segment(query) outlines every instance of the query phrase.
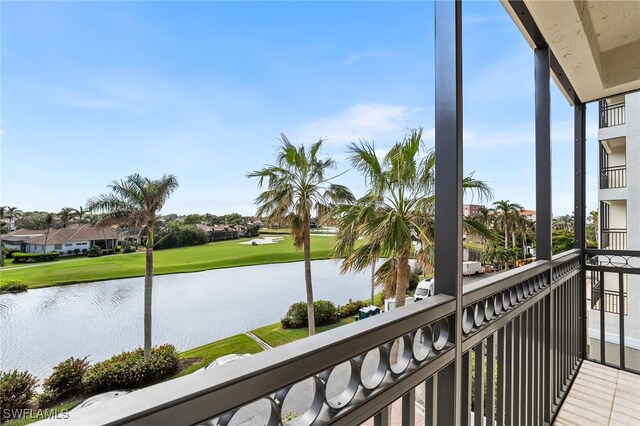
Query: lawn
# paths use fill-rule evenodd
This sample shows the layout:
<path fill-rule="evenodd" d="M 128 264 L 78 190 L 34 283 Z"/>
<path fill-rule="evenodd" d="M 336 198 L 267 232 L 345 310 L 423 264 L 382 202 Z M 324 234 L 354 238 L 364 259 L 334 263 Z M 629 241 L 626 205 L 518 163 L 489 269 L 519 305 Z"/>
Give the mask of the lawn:
<path fill-rule="evenodd" d="M 177 377 L 183 376 L 192 373 L 197 370 L 206 366 L 214 360 L 222 356 L 236 353 L 241 354 L 248 353 L 253 354 L 263 351 L 263 348 L 251 338 L 244 334 L 240 334 L 183 352 L 179 355 L 182 359 L 197 358 L 201 358 L 201 361 L 188 367 L 177 375 Z"/>
<path fill-rule="evenodd" d="M 290 236 L 286 236 L 284 241 L 274 244 L 252 246 L 239 244 L 240 240 L 226 241 L 191 247 L 161 250 L 156 251 L 154 255 L 154 275 L 201 271 L 220 268 L 299 261 L 303 260 L 303 253 L 294 249 Z M 28 282 L 30 288 L 36 288 L 56 285 L 144 276 L 145 253 L 139 252 L 130 254 L 119 254 L 94 258 L 85 258 L 74 262 L 64 261 L 57 261 L 21 268 L 1 268 L 2 278 L 15 278 Z M 328 259 L 334 239 L 320 236 L 316 237 L 311 236 L 311 259 Z"/>
<path fill-rule="evenodd" d="M 273 347 L 280 346 L 303 338 L 308 337 L 308 328 L 290 329 L 283 329 L 279 323 L 269 325 L 251 331 L 257 336 Z M 353 322 L 353 318 L 345 318 L 334 324 L 316 327 L 316 333 L 320 333 Z"/>

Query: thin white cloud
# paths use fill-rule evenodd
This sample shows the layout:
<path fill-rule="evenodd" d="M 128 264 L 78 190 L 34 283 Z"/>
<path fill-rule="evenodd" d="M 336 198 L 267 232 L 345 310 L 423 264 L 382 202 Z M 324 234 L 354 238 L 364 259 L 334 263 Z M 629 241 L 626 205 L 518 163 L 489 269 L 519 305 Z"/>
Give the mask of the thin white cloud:
<path fill-rule="evenodd" d="M 363 138 L 389 144 L 401 138 L 406 129 L 419 126 L 418 117 L 419 110 L 402 105 L 395 105 L 372 103 L 374 104 L 357 104 L 335 115 L 318 119 L 300 127 L 295 133 L 303 141 L 311 141 L 326 137 L 328 145 L 340 146 Z"/>
<path fill-rule="evenodd" d="M 381 57 L 385 56 L 390 53 L 385 51 L 379 50 L 366 50 L 364 51 L 351 53 L 347 55 L 347 57 L 342 61 L 346 65 L 351 65 L 364 59 Z"/>

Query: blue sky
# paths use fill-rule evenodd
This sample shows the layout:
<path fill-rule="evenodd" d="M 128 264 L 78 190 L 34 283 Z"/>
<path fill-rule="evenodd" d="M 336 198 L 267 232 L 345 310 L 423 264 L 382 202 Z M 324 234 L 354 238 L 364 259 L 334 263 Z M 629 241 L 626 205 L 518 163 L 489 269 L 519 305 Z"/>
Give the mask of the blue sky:
<path fill-rule="evenodd" d="M 135 172 L 153 178 L 169 172 L 178 176 L 180 187 L 162 213 L 254 213 L 258 187 L 245 174 L 270 162 L 281 131 L 297 143 L 312 143 L 320 137 L 327 138 L 325 152 L 338 160 L 339 172 L 349 168 L 344 152 L 347 143 L 362 138 L 375 141 L 381 152 L 403 136 L 405 129 L 424 126 L 427 145 L 433 145 L 434 101 L 433 2 L 258 2 L 65 2 L 3 2 L 1 11 L 2 203 L 28 210 L 57 211 L 64 206 L 79 207 L 89 197 L 105 192 L 107 183 Z M 464 3 L 464 169 L 491 184 L 497 199 L 508 199 L 535 210 L 533 94 L 533 53 L 499 2 L 472 1 Z M 573 110 L 552 83 L 554 215 L 571 213 L 573 207 Z M 588 161 L 596 166 L 596 104 L 588 108 Z M 353 171 L 338 178 L 360 195 L 364 190 L 364 180 Z M 588 208 L 595 209 L 595 167 L 588 169 Z"/>

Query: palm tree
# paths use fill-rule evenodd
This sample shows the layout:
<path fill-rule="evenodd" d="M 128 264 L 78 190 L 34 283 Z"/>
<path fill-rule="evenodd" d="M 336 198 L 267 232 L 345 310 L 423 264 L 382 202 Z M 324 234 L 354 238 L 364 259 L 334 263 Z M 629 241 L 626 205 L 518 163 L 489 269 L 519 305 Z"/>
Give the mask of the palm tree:
<path fill-rule="evenodd" d="M 45 225 L 47 230 L 45 238 L 44 249 L 44 253 L 46 253 L 48 240 L 49 235 L 51 227 L 55 219 L 55 217 L 53 213 L 48 213 L 44 216 L 43 221 L 43 225 Z"/>
<path fill-rule="evenodd" d="M 260 188 L 266 184 L 267 189 L 258 196 L 255 201 L 258 206 L 257 216 L 266 217 L 267 221 L 287 224 L 290 227 L 295 247 L 304 249 L 304 259 L 309 335 L 315 334 L 315 319 L 313 303 L 313 292 L 310 259 L 310 223 L 312 214 L 332 203 L 351 202 L 355 199 L 347 187 L 329 182 L 337 176 L 329 178 L 325 176 L 327 171 L 335 168 L 335 162 L 332 158 L 319 159 L 318 154 L 324 141 L 320 139 L 307 150 L 303 145 L 295 146 L 281 133 L 280 144 L 276 153 L 276 164 L 247 174 L 248 177 L 257 179 Z"/>
<path fill-rule="evenodd" d="M 523 208 L 522 206 L 516 203 L 512 203 L 508 200 L 500 200 L 493 203 L 495 207 L 496 216 L 495 223 L 496 228 L 501 230 L 504 234 L 504 248 L 508 248 L 509 237 L 509 233 L 511 233 L 513 238 L 512 246 L 515 246 L 515 230 L 518 219 L 521 215 L 520 212 Z"/>
<path fill-rule="evenodd" d="M 68 227 L 70 220 L 73 218 L 74 214 L 74 209 L 70 207 L 63 207 L 59 213 L 58 214 L 59 217 L 62 222 L 64 228 Z"/>
<path fill-rule="evenodd" d="M 569 231 L 573 231 L 574 227 L 574 220 L 573 215 L 561 215 L 563 216 L 554 217 L 552 223 L 552 229 L 561 229 Z"/>
<path fill-rule="evenodd" d="M 153 273 L 153 252 L 155 225 L 160 211 L 170 196 L 178 187 L 178 181 L 174 175 L 164 175 L 161 179 L 153 180 L 143 177 L 138 174 L 133 174 L 120 181 L 115 181 L 109 186 L 111 193 L 103 194 L 88 200 L 87 205 L 88 210 L 105 213 L 96 222 L 97 226 L 106 227 L 114 225 L 126 224 L 132 226 L 147 228 L 145 281 L 144 294 L 144 355 L 146 359 L 150 355 L 152 340 L 152 295 Z"/>
<path fill-rule="evenodd" d="M 75 217 L 78 223 L 82 224 L 83 222 L 83 217 L 90 214 L 90 211 L 86 209 L 82 206 L 80 206 L 79 209 L 73 209 L 74 213 L 74 217 Z"/>
<path fill-rule="evenodd" d="M 12 207 L 6 206 L 6 212 L 4 216 L 9 220 L 9 228 L 11 229 L 14 225 L 14 219 L 20 218 L 23 212 L 22 211 L 16 207 Z"/>
<path fill-rule="evenodd" d="M 339 205 L 333 210 L 338 224 L 338 236 L 332 253 L 334 257 L 346 256 L 341 268 L 342 273 L 351 270 L 361 271 L 369 266 L 375 259 L 384 257 L 388 259 L 378 268 L 377 277 L 388 295 L 393 289 L 396 307 L 404 306 L 410 269 L 409 261 L 414 241 L 420 242 L 420 248 L 416 254 L 416 259 L 421 262 L 425 271 L 429 270 L 433 263 L 434 224 L 435 154 L 432 149 L 422 158 L 422 128 L 407 133 L 402 141 L 395 144 L 382 159 L 377 156 L 374 144 L 362 140 L 349 146 L 350 160 L 354 168 L 364 175 L 369 188 L 368 192 L 353 205 Z M 491 196 L 491 191 L 485 183 L 468 176 L 464 179 L 463 186 L 478 193 L 481 198 Z M 490 239 L 490 232 L 477 222 L 466 219 L 465 224 L 472 227 Z M 355 241 L 360 238 L 364 242 L 355 248 Z"/>

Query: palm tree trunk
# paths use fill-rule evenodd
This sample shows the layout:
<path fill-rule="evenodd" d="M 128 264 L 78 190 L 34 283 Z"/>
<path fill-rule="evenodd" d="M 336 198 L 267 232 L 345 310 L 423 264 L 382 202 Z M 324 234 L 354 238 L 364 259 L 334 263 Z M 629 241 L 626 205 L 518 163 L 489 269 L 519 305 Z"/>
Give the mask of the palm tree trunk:
<path fill-rule="evenodd" d="M 505 249 L 508 248 L 508 228 L 505 224 L 504 237 L 504 247 Z"/>
<path fill-rule="evenodd" d="M 153 227 L 149 227 L 148 235 L 146 245 L 146 258 L 144 296 L 144 356 L 147 360 L 150 356 L 152 342 L 152 295 L 153 273 L 153 248 L 154 232 Z"/>
<path fill-rule="evenodd" d="M 395 307 L 397 308 L 401 307 L 405 305 L 406 293 L 407 288 L 410 269 L 409 264 L 409 255 L 408 251 L 400 255 L 398 259 L 397 272 L 396 293 L 395 298 Z"/>
<path fill-rule="evenodd" d="M 303 220 L 303 235 L 304 257 L 305 279 L 307 298 L 308 328 L 309 336 L 315 335 L 315 315 L 313 303 L 313 292 L 310 259 L 310 217 L 309 213 L 305 213 Z"/>
<path fill-rule="evenodd" d="M 375 294 L 374 295 L 375 287 L 375 267 L 376 261 L 374 260 L 372 261 L 371 278 L 371 306 L 375 305 L 374 304 Z"/>

